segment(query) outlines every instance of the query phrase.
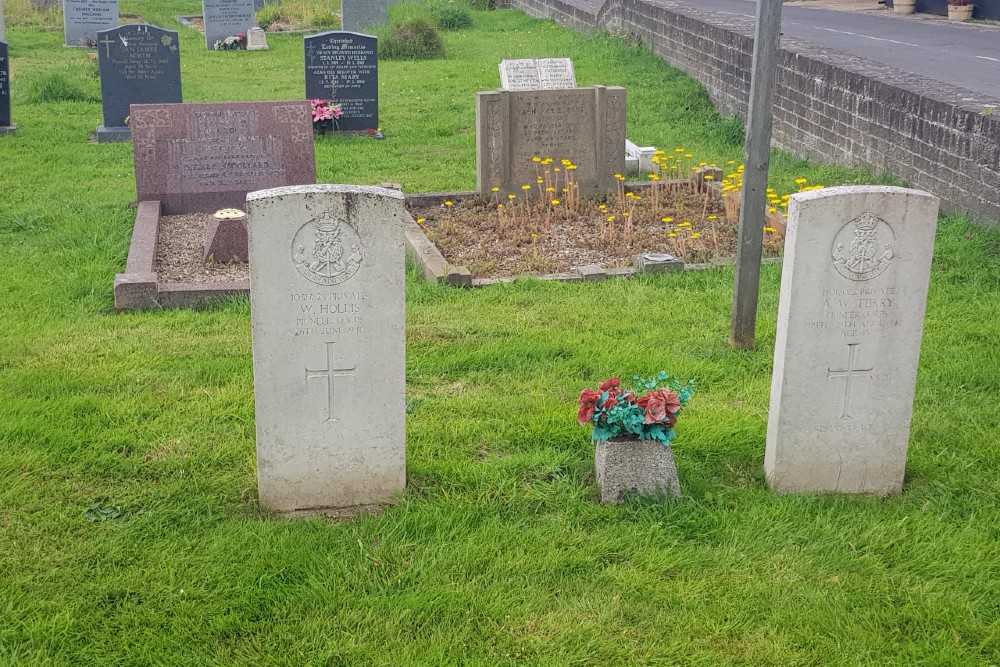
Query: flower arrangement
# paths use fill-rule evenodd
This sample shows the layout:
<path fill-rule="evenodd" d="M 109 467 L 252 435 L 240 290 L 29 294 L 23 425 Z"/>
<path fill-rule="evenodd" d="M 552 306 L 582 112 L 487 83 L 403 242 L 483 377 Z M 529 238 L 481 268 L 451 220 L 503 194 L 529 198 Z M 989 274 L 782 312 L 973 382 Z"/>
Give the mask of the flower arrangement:
<path fill-rule="evenodd" d="M 247 45 L 247 36 L 243 33 L 239 33 L 234 36 L 227 37 L 216 41 L 214 45 L 214 50 L 218 51 L 223 50 L 245 50 Z"/>
<path fill-rule="evenodd" d="M 620 378 L 611 378 L 599 384 L 598 389 L 585 389 L 580 393 L 577 420 L 580 425 L 593 424 L 592 441 L 606 441 L 619 436 L 634 437 L 640 440 L 657 440 L 667 447 L 676 435 L 673 428 L 677 421 L 681 408 L 687 404 L 694 392 L 694 379 L 684 383 L 667 375 L 666 371 L 662 371 L 654 378 L 648 379 L 633 375 L 634 388 L 630 390 L 622 388 Z"/>
<path fill-rule="evenodd" d="M 315 99 L 310 101 L 312 109 L 312 116 L 314 131 L 320 133 L 337 129 L 338 127 L 338 120 L 344 115 L 340 104 L 332 105 L 329 100 Z"/>

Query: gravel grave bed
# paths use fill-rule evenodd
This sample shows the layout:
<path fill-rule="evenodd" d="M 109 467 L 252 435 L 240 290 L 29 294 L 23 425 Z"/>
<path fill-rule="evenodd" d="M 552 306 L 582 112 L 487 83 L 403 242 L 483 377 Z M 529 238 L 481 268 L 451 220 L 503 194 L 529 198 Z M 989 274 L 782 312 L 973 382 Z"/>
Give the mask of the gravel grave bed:
<path fill-rule="evenodd" d="M 159 282 L 198 283 L 225 282 L 249 280 L 249 267 L 247 262 L 219 263 L 203 261 L 205 232 L 213 214 L 198 212 L 180 215 L 161 216 L 160 220 L 155 269 Z"/>

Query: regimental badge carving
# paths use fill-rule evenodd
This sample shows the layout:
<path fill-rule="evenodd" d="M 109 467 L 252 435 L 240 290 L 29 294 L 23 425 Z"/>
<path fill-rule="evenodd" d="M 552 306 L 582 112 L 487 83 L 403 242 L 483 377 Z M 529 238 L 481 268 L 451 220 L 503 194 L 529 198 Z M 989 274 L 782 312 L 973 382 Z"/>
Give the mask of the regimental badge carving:
<path fill-rule="evenodd" d="M 292 258 L 299 273 L 308 280 L 316 284 L 329 286 L 341 284 L 352 278 L 358 270 L 363 260 L 363 246 L 356 232 L 345 222 L 336 218 L 328 211 L 303 225 L 294 236 L 292 243 Z"/>
<path fill-rule="evenodd" d="M 858 282 L 870 280 L 884 272 L 893 261 L 895 249 L 895 237 L 892 229 L 887 222 L 869 212 L 864 212 L 861 216 L 844 225 L 838 233 L 834 241 L 832 253 L 836 270 L 847 279 Z"/>

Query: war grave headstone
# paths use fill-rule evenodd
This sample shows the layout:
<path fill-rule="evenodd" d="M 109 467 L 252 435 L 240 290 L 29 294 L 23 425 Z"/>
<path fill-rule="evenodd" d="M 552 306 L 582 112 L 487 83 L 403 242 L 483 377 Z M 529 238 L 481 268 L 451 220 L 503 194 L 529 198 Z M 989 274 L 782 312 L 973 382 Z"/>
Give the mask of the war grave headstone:
<path fill-rule="evenodd" d="M 388 8 L 391 3 L 387 0 L 341 0 L 341 27 L 344 31 L 353 32 L 362 32 L 386 24 L 388 20 Z"/>
<path fill-rule="evenodd" d="M 251 192 L 247 197 L 250 232 L 250 285 L 259 497 L 262 508 L 289 514 L 349 515 L 383 504 L 405 488 L 405 347 L 403 195 L 396 191 L 375 187 L 312 185 Z"/>
<path fill-rule="evenodd" d="M 569 159 L 576 165 L 575 178 L 580 194 L 585 196 L 612 191 L 616 186 L 615 174 L 624 173 L 626 90 L 620 87 L 593 86 L 573 89 L 537 91 L 504 91 L 478 92 L 476 99 L 477 191 L 489 194 L 495 186 L 501 194 L 522 194 L 522 185 L 534 183 L 537 176 L 533 157 L 550 157 L 556 160 Z"/>
<path fill-rule="evenodd" d="M 98 39 L 97 32 L 114 28 L 119 25 L 119 9 L 118 0 L 63 0 L 64 42 L 66 46 L 78 46 L 95 47 Z"/>
<path fill-rule="evenodd" d="M 362 131 L 378 128 L 378 49 L 376 37 L 352 32 L 331 31 L 304 37 L 306 97 L 310 99 L 323 99 L 342 106 L 343 115 L 338 121 L 337 129 L 341 131 Z"/>
<path fill-rule="evenodd" d="M 17 128 L 12 122 L 10 88 L 8 46 L 6 42 L 0 41 L 0 136 L 12 132 Z"/>
<path fill-rule="evenodd" d="M 241 34 L 247 34 L 250 29 L 256 25 L 254 0 L 202 0 L 202 10 L 206 48 L 213 51 L 218 41 Z"/>
<path fill-rule="evenodd" d="M 200 212 L 209 218 L 205 231 L 204 256 L 220 263 L 247 259 L 246 216 L 212 216 L 221 209 L 244 209 L 247 192 L 265 188 L 315 183 L 315 165 L 311 110 L 307 100 L 218 103 L 131 105 L 131 123 L 136 183 L 139 206 L 126 271 L 115 278 L 115 300 L 118 310 L 199 305 L 205 297 L 246 291 L 246 285 L 208 283 L 197 287 L 157 283 L 155 257 L 160 217 Z"/>
<path fill-rule="evenodd" d="M 770 488 L 782 492 L 829 492 L 886 495 L 902 489 L 939 199 L 923 191 L 881 186 L 847 186 L 792 195 L 785 244 L 764 467 Z"/>
<path fill-rule="evenodd" d="M 501 89 L 518 91 L 527 90 L 542 90 L 576 88 L 576 84 L 574 68 L 570 58 L 547 58 L 545 59 L 528 59 L 502 60 L 499 66 Z"/>
<path fill-rule="evenodd" d="M 182 99 L 178 32 L 144 24 L 129 24 L 98 33 L 98 55 L 103 113 L 103 124 L 97 128 L 97 142 L 101 143 L 130 140 L 132 134 L 127 124 L 131 104 L 150 103 L 180 103 Z"/>

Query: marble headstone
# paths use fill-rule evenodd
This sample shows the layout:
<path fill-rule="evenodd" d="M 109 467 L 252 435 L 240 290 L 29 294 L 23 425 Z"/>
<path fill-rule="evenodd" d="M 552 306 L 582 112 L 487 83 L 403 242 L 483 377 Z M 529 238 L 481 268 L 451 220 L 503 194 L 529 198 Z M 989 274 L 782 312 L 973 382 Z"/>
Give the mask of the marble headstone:
<path fill-rule="evenodd" d="M 378 49 L 376 37 L 352 32 L 332 31 L 304 37 L 306 97 L 310 99 L 325 99 L 341 105 L 343 115 L 338 122 L 338 129 L 345 131 L 358 131 L 378 128 Z"/>
<path fill-rule="evenodd" d="M 879 186 L 848 186 L 796 194 L 791 197 L 785 244 L 764 467 L 770 488 L 782 492 L 817 492 L 891 494 L 902 489 L 939 199 L 919 190 Z"/>
<path fill-rule="evenodd" d="M 246 35 L 250 29 L 256 25 L 254 7 L 254 0 L 202 0 L 202 9 L 206 49 L 213 50 L 217 41 L 240 34 Z"/>
<path fill-rule="evenodd" d="M 503 194 L 522 194 L 522 185 L 534 183 L 537 176 L 533 157 L 553 158 L 557 166 L 563 158 L 576 164 L 575 179 L 582 196 L 610 192 L 616 188 L 615 174 L 623 174 L 625 166 L 626 90 L 620 87 L 594 86 L 562 90 L 477 92 L 476 102 L 477 190 L 488 195 L 495 186 Z"/>
<path fill-rule="evenodd" d="M 97 35 L 99 31 L 110 29 L 119 26 L 119 9 L 118 0 L 63 0 L 64 42 L 66 46 L 86 46 L 95 47 L 97 42 Z"/>
<path fill-rule="evenodd" d="M 132 104 L 155 103 L 177 103 L 182 102 L 179 47 L 177 32 L 143 24 L 129 24 L 98 33 L 98 54 L 103 112 L 103 124 L 97 128 L 97 139 L 99 143 L 130 140 L 131 134 L 126 122 Z"/>
<path fill-rule="evenodd" d="M 405 488 L 405 349 L 403 197 L 399 192 L 375 187 L 316 185 L 251 192 L 247 197 L 250 234 L 250 280 L 259 499 L 263 508 L 289 514 L 347 515 L 383 504 Z"/>
<path fill-rule="evenodd" d="M 10 85 L 9 69 L 8 46 L 6 42 L 0 41 L 0 135 L 6 134 L 14 131 L 16 127 L 12 122 L 11 116 Z"/>
<path fill-rule="evenodd" d="M 388 6 L 392 3 L 388 0 L 341 0 L 341 26 L 344 31 L 355 32 L 362 32 L 386 24 L 388 20 Z"/>
<path fill-rule="evenodd" d="M 499 68 L 501 88 L 507 90 L 545 90 L 575 88 L 576 84 L 574 68 L 570 58 L 548 58 L 546 59 L 528 59 L 506 60 L 501 61 Z"/>

